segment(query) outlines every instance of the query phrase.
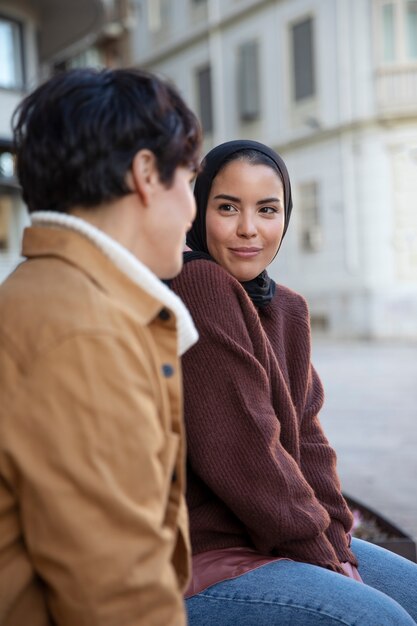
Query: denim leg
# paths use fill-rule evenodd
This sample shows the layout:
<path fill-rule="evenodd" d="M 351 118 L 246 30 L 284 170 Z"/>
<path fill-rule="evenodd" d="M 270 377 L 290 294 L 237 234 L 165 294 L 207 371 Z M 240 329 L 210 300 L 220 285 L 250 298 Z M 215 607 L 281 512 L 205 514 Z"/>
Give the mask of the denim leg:
<path fill-rule="evenodd" d="M 323 568 L 303 563 L 282 560 L 268 564 L 234 579 L 218 583 L 186 601 L 189 626 L 333 626 L 342 624 L 346 626 L 415 626 L 415 622 L 411 617 L 395 600 L 378 590 Z"/>
<path fill-rule="evenodd" d="M 417 621 L 417 565 L 408 560 L 380 547 L 358 539 L 352 539 L 352 549 L 359 561 L 359 571 L 365 583 L 383 592 L 395 600 Z"/>

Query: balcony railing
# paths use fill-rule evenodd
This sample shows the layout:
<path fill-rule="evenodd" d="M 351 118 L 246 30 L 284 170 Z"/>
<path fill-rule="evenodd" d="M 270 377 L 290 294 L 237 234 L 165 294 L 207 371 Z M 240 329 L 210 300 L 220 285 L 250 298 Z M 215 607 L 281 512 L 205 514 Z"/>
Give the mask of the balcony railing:
<path fill-rule="evenodd" d="M 417 63 L 414 64 L 382 68 L 377 71 L 376 81 L 377 97 L 377 105 L 380 113 L 393 114 L 398 114 L 417 113 Z"/>

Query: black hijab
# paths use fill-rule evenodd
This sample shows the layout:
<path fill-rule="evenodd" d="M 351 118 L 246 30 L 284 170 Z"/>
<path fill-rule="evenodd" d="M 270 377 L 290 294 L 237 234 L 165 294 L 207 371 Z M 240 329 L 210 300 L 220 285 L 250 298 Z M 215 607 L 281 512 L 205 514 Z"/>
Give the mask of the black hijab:
<path fill-rule="evenodd" d="M 197 215 L 192 227 L 187 236 L 187 244 L 193 251 L 185 254 L 185 262 L 198 258 L 204 258 L 211 259 L 207 246 L 206 229 L 206 214 L 207 204 L 213 180 L 222 168 L 224 164 L 230 162 L 232 154 L 246 150 L 254 150 L 267 156 L 275 165 L 283 183 L 284 191 L 284 225 L 283 238 L 287 230 L 292 208 L 291 185 L 286 165 L 280 156 L 270 148 L 258 142 L 249 140 L 236 140 L 224 143 L 211 150 L 205 157 L 202 164 L 202 168 L 196 179 L 194 190 L 197 208 Z M 241 283 L 256 306 L 261 307 L 269 303 L 275 293 L 275 283 L 268 275 L 265 269 L 261 274 L 252 280 Z"/>

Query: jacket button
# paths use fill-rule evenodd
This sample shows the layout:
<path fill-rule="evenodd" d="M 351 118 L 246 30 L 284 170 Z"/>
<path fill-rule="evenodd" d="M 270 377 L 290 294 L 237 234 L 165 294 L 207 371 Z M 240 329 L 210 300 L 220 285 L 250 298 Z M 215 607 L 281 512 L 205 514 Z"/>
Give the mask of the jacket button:
<path fill-rule="evenodd" d="M 167 309 L 163 308 L 160 312 L 158 316 L 162 321 L 167 321 L 169 320 L 171 316 L 169 311 Z"/>
<path fill-rule="evenodd" d="M 164 376 L 164 377 L 168 378 L 174 375 L 174 369 L 172 365 L 168 364 L 163 364 L 162 367 L 162 372 Z"/>

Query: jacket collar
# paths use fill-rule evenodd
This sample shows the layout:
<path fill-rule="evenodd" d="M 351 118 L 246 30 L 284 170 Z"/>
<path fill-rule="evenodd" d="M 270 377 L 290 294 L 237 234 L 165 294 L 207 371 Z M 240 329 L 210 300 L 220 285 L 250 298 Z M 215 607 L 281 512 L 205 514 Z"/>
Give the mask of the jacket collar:
<path fill-rule="evenodd" d="M 70 215 L 52 212 L 36 212 L 31 215 L 33 227 L 25 229 L 22 254 L 28 258 L 47 256 L 54 256 L 63 259 L 76 266 L 93 280 L 100 288 L 129 305 L 134 307 L 144 324 L 148 324 L 165 306 L 175 314 L 178 336 L 179 354 L 183 354 L 199 338 L 190 315 L 182 301 L 143 264 L 126 249 L 113 239 L 84 220 Z M 132 282 L 133 283 L 141 289 L 132 289 Z"/>

